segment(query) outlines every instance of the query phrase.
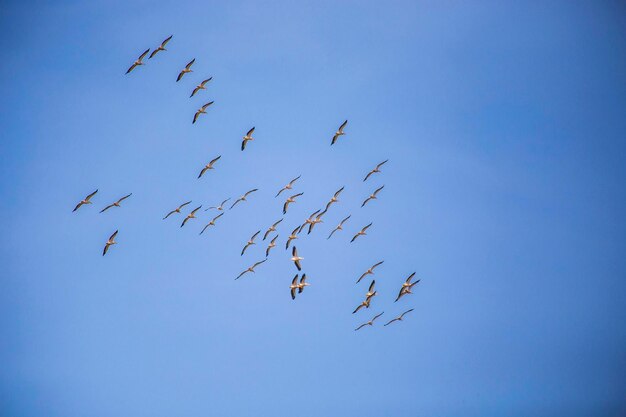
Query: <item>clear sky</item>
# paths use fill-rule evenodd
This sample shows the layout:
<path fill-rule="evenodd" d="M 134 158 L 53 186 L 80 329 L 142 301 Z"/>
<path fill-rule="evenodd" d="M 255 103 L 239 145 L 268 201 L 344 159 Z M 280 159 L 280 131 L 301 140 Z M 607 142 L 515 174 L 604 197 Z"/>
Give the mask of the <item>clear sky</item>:
<path fill-rule="evenodd" d="M 622 2 L 528 2 L 146 1 L 3 2 L 0 6 L 0 129 L 0 213 L 3 235 L 0 246 L 0 415 L 21 417 L 128 416 L 616 416 L 626 414 L 626 185 L 626 8 Z M 296 269 L 283 245 L 289 232 L 344 184 L 345 191 L 312 234 L 296 241 L 311 285 L 293 302 L 288 287 Z M 264 257 L 265 241 L 239 254 L 249 235 L 281 218 L 283 198 L 273 195 L 296 175 L 303 175 L 294 190 L 304 193 L 279 226 L 279 245 L 256 271 L 235 282 L 238 273 Z M 201 236 L 197 234 L 215 213 L 202 211 L 181 230 L 182 214 L 163 221 L 164 214 L 186 200 L 207 207 L 255 187 L 260 189 Z M 378 293 L 369 309 L 350 314 L 364 296 L 371 277 L 356 285 L 358 276 L 379 259 L 385 261 L 375 273 Z M 173 34 L 167 49 L 127 76 L 125 71 L 141 52 Z M 413 270 L 421 280 L 412 294 L 393 304 L 400 284 Z M 76 202 L 97 188 L 94 204 L 71 213 Z M 332 133 L 347 118 L 346 136 L 331 148 Z M 132 191 L 122 207 L 99 214 L 99 209 Z M 383 327 L 383 323 L 408 308 L 416 309 L 402 322 Z M 255 140 L 241 153 L 241 136 L 256 125 Z M 194 111 L 210 99 L 216 103 L 192 126 Z M 118 243 L 103 257 L 103 242 L 118 228 Z M 379 199 L 360 209 L 361 200 L 384 183 Z M 363 183 L 366 172 L 388 157 L 382 173 Z M 196 178 L 204 163 L 221 154 L 215 170 Z M 195 56 L 194 72 L 175 82 L 179 70 Z M 194 85 L 212 75 L 208 89 L 189 99 Z M 331 228 L 350 213 L 345 229 L 326 241 Z M 372 221 L 368 235 L 350 244 L 352 233 Z M 374 327 L 352 330 L 381 311 L 385 313 Z"/>

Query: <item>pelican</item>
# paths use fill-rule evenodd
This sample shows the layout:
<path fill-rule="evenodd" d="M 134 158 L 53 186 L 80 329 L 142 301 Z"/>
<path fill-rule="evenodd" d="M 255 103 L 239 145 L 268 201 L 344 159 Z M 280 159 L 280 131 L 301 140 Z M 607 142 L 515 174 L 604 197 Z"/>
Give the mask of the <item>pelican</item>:
<path fill-rule="evenodd" d="M 79 209 L 82 205 L 88 204 L 92 204 L 91 199 L 98 191 L 98 189 L 96 190 L 87 196 L 77 204 L 73 210 L 73 212 L 74 212 Z"/>
<path fill-rule="evenodd" d="M 306 282 L 306 273 L 304 273 L 300 279 L 300 281 L 298 285 L 298 293 L 302 293 L 304 289 L 306 286 L 310 286 L 310 284 Z"/>
<path fill-rule="evenodd" d="M 365 231 L 373 224 L 371 223 L 361 229 L 357 234 L 355 234 L 351 241 L 351 243 L 355 241 L 359 236 L 366 235 L 366 233 Z"/>
<path fill-rule="evenodd" d="M 364 272 L 356 282 L 357 283 L 358 283 L 366 276 L 370 274 L 374 274 L 374 269 L 383 263 L 384 263 L 384 260 L 375 264 L 371 267 L 365 272 Z"/>
<path fill-rule="evenodd" d="M 200 233 L 200 236 L 208 227 L 212 226 L 215 226 L 215 221 L 221 217 L 225 213 L 220 213 L 220 214 L 216 216 L 206 225 L 204 227 Z"/>
<path fill-rule="evenodd" d="M 366 294 L 366 298 L 369 298 L 374 296 L 378 293 L 374 290 L 375 284 L 375 279 L 374 281 L 373 279 L 368 288 L 368 292 Z"/>
<path fill-rule="evenodd" d="M 211 209 L 216 209 L 219 211 L 223 211 L 224 209 L 224 204 L 232 198 L 226 198 L 221 204 L 217 206 L 212 206 L 204 210 L 207 211 Z"/>
<path fill-rule="evenodd" d="M 372 174 L 376 173 L 380 173 L 380 167 L 386 163 L 387 161 L 388 163 L 388 159 L 380 163 L 372 170 L 367 174 L 363 181 L 365 182 Z"/>
<path fill-rule="evenodd" d="M 386 326 L 396 321 L 401 321 L 403 320 L 403 316 L 408 313 L 414 310 L 413 308 L 404 312 L 399 316 L 386 323 L 384 326 Z"/>
<path fill-rule="evenodd" d="M 250 246 L 256 244 L 254 241 L 258 234 L 260 234 L 261 231 L 260 230 L 255 233 L 252 236 L 247 242 L 245 246 L 243 248 L 241 254 L 241 256 L 245 253 L 246 249 Z"/>
<path fill-rule="evenodd" d="M 138 58 L 128 69 L 126 73 L 127 74 L 128 74 L 136 67 L 141 65 L 145 65 L 142 60 L 148 53 L 150 49 L 149 48 L 141 54 Z"/>
<path fill-rule="evenodd" d="M 352 216 L 350 215 L 349 215 L 341 221 L 339 225 L 330 233 L 327 239 L 330 239 L 335 232 L 339 230 L 343 230 L 343 224 Z"/>
<path fill-rule="evenodd" d="M 166 51 L 165 45 L 172 39 L 173 35 L 170 35 L 169 37 L 165 39 L 157 49 L 153 50 L 154 51 L 150 54 L 149 59 L 153 58 L 159 51 Z"/>
<path fill-rule="evenodd" d="M 405 295 L 407 294 L 411 294 L 413 292 L 411 291 L 413 286 L 420 282 L 420 279 L 414 282 L 411 282 L 411 281 L 415 274 L 415 272 L 410 275 L 402 285 L 397 297 L 395 301 L 393 302 L 396 302 Z"/>
<path fill-rule="evenodd" d="M 343 185 L 339 190 L 335 192 L 333 196 L 327 204 L 325 210 L 326 211 L 327 211 L 331 204 L 338 202 L 338 197 L 345 187 Z"/>
<path fill-rule="evenodd" d="M 371 200 L 376 199 L 377 199 L 377 193 L 383 189 L 384 187 L 384 185 L 377 189 L 365 200 L 363 202 L 361 207 L 362 207 Z"/>
<path fill-rule="evenodd" d="M 327 210 L 324 210 L 324 211 L 318 214 L 315 219 L 312 219 L 309 223 L 309 229 L 307 233 L 308 234 L 310 234 L 316 224 L 321 223 L 324 221 L 320 218 L 326 213 Z"/>
<path fill-rule="evenodd" d="M 290 288 L 290 291 L 292 300 L 295 300 L 296 296 L 296 290 L 300 289 L 299 288 L 298 280 L 299 274 L 296 274 L 293 279 L 289 288 Z"/>
<path fill-rule="evenodd" d="M 255 264 L 245 270 L 241 273 L 239 275 L 235 280 L 239 279 L 241 276 L 248 272 L 250 272 L 255 273 L 254 268 L 263 263 L 267 260 L 267 258 L 263 260 L 255 263 Z"/>
<path fill-rule="evenodd" d="M 195 58 L 191 60 L 179 74 L 176 81 L 180 81 L 185 74 L 191 72 L 193 72 L 193 70 L 191 70 L 191 66 L 195 63 Z"/>
<path fill-rule="evenodd" d="M 202 90 L 206 90 L 206 86 L 205 88 L 206 83 L 207 83 L 212 80 L 212 77 L 209 78 L 204 80 L 199 84 L 195 87 L 190 96 L 190 98 L 194 96 L 198 91 Z"/>
<path fill-rule="evenodd" d="M 115 202 L 107 206 L 100 211 L 100 213 L 101 213 L 113 207 L 120 207 L 120 203 L 132 195 L 132 193 L 129 194 L 119 199 Z"/>
<path fill-rule="evenodd" d="M 275 198 L 279 196 L 283 191 L 287 190 L 291 190 L 294 184 L 301 176 L 300 174 L 299 176 L 293 179 L 286 185 L 276 194 Z"/>
<path fill-rule="evenodd" d="M 374 292 L 373 295 L 370 296 L 365 298 L 365 300 L 351 313 L 354 314 L 360 310 L 361 308 L 366 307 L 364 308 L 369 308 L 371 301 L 372 297 L 376 295 L 378 293 Z"/>
<path fill-rule="evenodd" d="M 241 201 L 247 201 L 247 196 L 252 193 L 258 191 L 258 189 L 252 189 L 236 200 L 230 208 L 229 210 L 231 210 L 235 205 Z"/>
<path fill-rule="evenodd" d="M 199 206 L 190 212 L 182 222 L 180 227 L 182 228 L 189 219 L 197 218 L 195 217 L 195 213 L 203 206 Z"/>
<path fill-rule="evenodd" d="M 209 162 L 201 171 L 198 176 L 198 180 L 207 170 L 211 170 L 215 168 L 213 166 L 215 162 L 217 162 L 221 157 L 221 155 L 220 155 Z"/>
<path fill-rule="evenodd" d="M 163 219 L 164 220 L 168 218 L 171 215 L 175 213 L 180 213 L 182 208 L 191 203 L 193 201 L 189 201 L 182 204 L 175 209 L 169 212 Z"/>
<path fill-rule="evenodd" d="M 282 222 L 283 220 L 283 218 L 282 218 L 276 222 L 269 227 L 265 233 L 263 237 L 263 240 L 266 240 L 267 236 L 272 232 L 276 231 L 276 226 Z"/>
<path fill-rule="evenodd" d="M 243 138 L 243 139 L 241 147 L 242 152 L 245 148 L 248 141 L 251 141 L 255 139 L 252 136 L 253 131 L 254 133 L 255 127 L 252 127 L 246 134 Z"/>
<path fill-rule="evenodd" d="M 111 245 L 117 244 L 117 242 L 115 242 L 115 238 L 118 233 L 118 230 L 116 230 L 109 238 L 107 241 L 103 250 L 103 257 L 107 252 L 108 250 Z"/>
<path fill-rule="evenodd" d="M 321 208 L 310 215 L 300 227 L 298 233 L 299 233 L 303 230 L 306 225 L 310 225 L 314 220 L 313 219 L 321 210 Z"/>
<path fill-rule="evenodd" d="M 345 134 L 343 131 L 348 122 L 348 120 L 345 120 L 340 126 L 334 135 L 331 142 L 331 147 L 337 141 L 340 136 L 345 135 Z"/>
<path fill-rule="evenodd" d="M 375 316 L 369 321 L 361 325 L 354 330 L 357 331 L 366 326 L 372 326 L 374 322 L 376 319 L 384 314 L 384 312 L 381 312 L 381 313 Z"/>
<path fill-rule="evenodd" d="M 300 196 L 304 194 L 303 193 L 299 193 L 289 197 L 285 202 L 283 206 L 283 214 L 286 214 L 288 207 L 290 203 L 295 203 L 296 200 L 295 199 Z"/>
<path fill-rule="evenodd" d="M 269 255 L 270 250 L 276 246 L 276 241 L 279 235 L 276 235 L 270 242 L 267 248 L 266 249 L 266 257 L 270 256 Z"/>
<path fill-rule="evenodd" d="M 210 101 L 197 110 L 197 111 L 194 115 L 193 119 L 192 124 L 196 124 L 195 123 L 200 115 L 202 114 L 206 114 L 206 109 L 211 105 L 215 102 L 214 101 Z"/>
<path fill-rule="evenodd" d="M 291 261 L 293 261 L 299 272 L 301 270 L 301 266 L 300 261 L 301 260 L 305 259 L 299 256 L 298 255 L 297 248 L 294 246 L 292 249 L 292 254 Z"/>
<path fill-rule="evenodd" d="M 286 243 L 286 250 L 287 250 L 292 240 L 298 239 L 298 235 L 299 231 L 301 228 L 301 226 L 297 226 L 291 233 L 288 237 L 288 239 Z"/>

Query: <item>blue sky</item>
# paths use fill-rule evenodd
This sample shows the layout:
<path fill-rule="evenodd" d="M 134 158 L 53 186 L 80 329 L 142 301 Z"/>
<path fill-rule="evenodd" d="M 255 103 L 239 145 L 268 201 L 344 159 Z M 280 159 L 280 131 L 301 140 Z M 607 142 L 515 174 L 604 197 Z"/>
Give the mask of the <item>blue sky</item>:
<path fill-rule="evenodd" d="M 0 214 L 2 218 L 0 316 L 0 411 L 6 416 L 206 416 L 321 416 L 560 416 L 621 415 L 626 412 L 625 241 L 626 15 L 620 2 L 550 2 L 287 2 L 12 2 L 0 6 L 1 111 Z M 283 245 L 288 232 L 344 185 L 345 191 L 313 233 L 297 242 L 311 286 L 293 302 L 288 287 L 295 270 Z M 262 243 L 239 255 L 249 235 L 281 218 L 282 199 L 273 195 L 296 175 L 303 175 L 294 190 L 305 192 L 279 226 L 279 245 L 255 274 L 232 280 L 242 270 L 265 256 Z M 206 207 L 259 187 L 249 201 L 224 214 L 215 228 L 197 236 L 212 214 L 205 212 L 181 229 L 182 216 L 162 221 L 167 212 L 188 199 Z M 355 286 L 358 276 L 379 259 L 386 262 L 375 271 L 378 293 L 370 309 L 351 314 L 366 292 L 369 278 Z M 127 76 L 123 73 L 140 53 L 172 34 L 168 49 Z M 400 324 L 352 330 L 380 311 L 387 320 L 408 308 L 416 309 Z M 421 281 L 414 294 L 392 303 L 401 282 L 414 270 Z M 94 204 L 71 213 L 76 202 L 98 187 Z M 328 232 L 347 214 L 353 214 L 344 231 L 327 241 Z M 190 123 L 196 109 L 210 99 L 216 102 L 194 126 Z M 99 209 L 132 191 L 122 208 L 99 214 Z M 330 148 L 332 133 L 347 118 L 346 136 Z M 118 228 L 118 244 L 102 258 L 103 243 Z M 241 153 L 240 138 L 253 125 L 256 139 Z M 360 208 L 361 200 L 383 183 L 380 199 Z M 366 172 L 388 157 L 382 173 L 363 183 Z M 351 234 L 371 221 L 369 234 L 350 245 Z M 175 82 L 179 70 L 195 56 L 194 72 Z M 219 154 L 215 170 L 196 180 L 202 166 Z M 212 75 L 208 89 L 189 99 L 194 85 Z"/>

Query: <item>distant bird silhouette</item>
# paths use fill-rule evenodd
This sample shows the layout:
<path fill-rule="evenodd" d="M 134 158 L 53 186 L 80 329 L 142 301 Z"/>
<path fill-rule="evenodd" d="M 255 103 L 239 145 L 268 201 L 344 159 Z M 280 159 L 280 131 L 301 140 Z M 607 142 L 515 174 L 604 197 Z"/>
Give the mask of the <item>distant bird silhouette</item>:
<path fill-rule="evenodd" d="M 190 98 L 194 96 L 198 91 L 202 90 L 206 90 L 206 83 L 207 83 L 212 80 L 212 77 L 209 78 L 204 80 L 199 84 L 195 87 L 190 96 Z"/>
<path fill-rule="evenodd" d="M 225 214 L 223 212 L 216 216 L 208 223 L 204 227 L 200 233 L 200 236 L 208 227 L 212 226 L 215 226 L 215 221 Z"/>
<path fill-rule="evenodd" d="M 185 74 L 191 72 L 193 72 L 193 70 L 191 70 L 192 65 L 195 63 L 195 58 L 191 60 L 179 74 L 176 81 L 180 81 Z"/>
<path fill-rule="evenodd" d="M 173 35 L 171 35 L 163 41 L 159 47 L 158 47 L 150 54 L 149 59 L 153 58 L 158 52 L 162 51 L 166 51 L 165 47 L 170 40 L 172 39 Z"/>
<path fill-rule="evenodd" d="M 191 219 L 196 218 L 195 213 L 203 206 L 200 206 L 191 211 L 183 221 L 180 226 L 181 228 L 185 225 L 187 221 Z"/>
<path fill-rule="evenodd" d="M 246 273 L 249 272 L 255 273 L 254 268 L 263 263 L 267 260 L 267 258 L 263 260 L 255 263 L 255 264 L 245 270 L 241 273 L 239 275 L 235 280 L 239 279 L 242 276 Z"/>
<path fill-rule="evenodd" d="M 366 276 L 370 274 L 374 274 L 374 269 L 383 263 L 385 262 L 383 261 L 379 261 L 381 262 L 378 262 L 371 267 L 359 277 L 359 279 L 355 282 L 358 283 Z"/>
<path fill-rule="evenodd" d="M 243 248 L 241 254 L 242 257 L 248 247 L 255 244 L 255 238 L 259 235 L 261 231 L 260 230 L 255 233 L 252 236 L 247 242 L 245 246 Z"/>
<path fill-rule="evenodd" d="M 267 230 L 264 234 L 263 239 L 264 240 L 266 240 L 267 236 L 272 232 L 276 231 L 276 229 L 277 225 L 281 223 L 283 220 L 283 218 L 281 218 L 281 219 L 272 224 Z"/>
<path fill-rule="evenodd" d="M 107 206 L 100 211 L 100 213 L 101 213 L 113 207 L 120 207 L 120 203 L 132 195 L 132 193 L 129 194 L 119 199 L 115 202 Z"/>
<path fill-rule="evenodd" d="M 351 216 L 352 215 L 348 215 L 347 217 L 343 219 L 335 229 L 331 232 L 327 238 L 328 239 L 330 239 L 335 232 L 339 230 L 343 230 L 343 225 Z"/>
<path fill-rule="evenodd" d="M 228 198 L 223 201 L 222 202 L 220 205 L 216 206 L 212 206 L 204 210 L 207 211 L 211 209 L 216 209 L 219 211 L 223 211 L 224 209 L 224 204 L 232 198 Z"/>
<path fill-rule="evenodd" d="M 297 248 L 294 246 L 292 249 L 292 255 L 291 259 L 294 263 L 298 270 L 299 272 L 301 269 L 301 265 L 300 261 L 304 259 L 298 255 Z"/>
<path fill-rule="evenodd" d="M 399 316 L 391 320 L 384 325 L 385 326 L 386 326 L 396 321 L 402 321 L 405 314 L 406 314 L 413 311 L 414 310 L 413 308 L 404 312 Z"/>
<path fill-rule="evenodd" d="M 413 292 L 411 291 L 413 286 L 420 282 L 420 279 L 414 282 L 411 282 L 416 273 L 414 271 L 405 281 L 402 285 L 397 297 L 395 301 L 393 302 L 396 302 L 405 295 L 407 294 L 411 294 Z"/>
<path fill-rule="evenodd" d="M 128 69 L 126 73 L 127 74 L 128 74 L 134 69 L 138 66 L 145 65 L 143 62 L 144 57 L 147 55 L 150 50 L 149 48 L 141 54 L 138 58 Z"/>
<path fill-rule="evenodd" d="M 334 135 L 331 142 L 331 147 L 337 141 L 340 136 L 345 135 L 344 131 L 343 131 L 348 122 L 348 120 L 345 120 L 340 126 Z"/>
<path fill-rule="evenodd" d="M 360 236 L 366 235 L 366 230 L 373 224 L 371 223 L 361 229 L 357 234 L 355 234 L 351 241 L 352 242 L 353 242 Z"/>
<path fill-rule="evenodd" d="M 88 204 L 92 204 L 91 199 L 98 191 L 98 189 L 96 190 L 87 196 L 77 204 L 73 210 L 73 212 L 74 212 L 79 209 L 82 205 Z"/>
<path fill-rule="evenodd" d="M 252 127 L 246 134 L 243 138 L 243 140 L 241 146 L 241 150 L 242 152 L 245 148 L 248 141 L 251 141 L 255 139 L 252 136 L 253 133 L 255 129 L 255 127 Z"/>
<path fill-rule="evenodd" d="M 169 212 L 163 219 L 164 220 L 168 218 L 171 215 L 175 213 L 180 213 L 182 208 L 191 203 L 192 202 L 191 200 L 189 201 L 184 203 L 179 206 L 175 209 Z"/>
<path fill-rule="evenodd" d="M 218 156 L 209 162 L 201 171 L 198 176 L 198 179 L 202 177 L 206 171 L 214 169 L 214 163 L 215 163 L 222 157 L 220 156 L 222 155 Z"/>
<path fill-rule="evenodd" d="M 369 321 L 360 325 L 360 326 L 355 329 L 355 331 L 357 331 L 366 326 L 372 326 L 375 320 L 384 314 L 384 312 L 380 312 L 382 313 L 378 314 L 375 316 Z"/>
<path fill-rule="evenodd" d="M 267 248 L 266 249 L 266 257 L 268 257 L 271 249 L 276 246 L 276 241 L 279 235 L 276 235 L 270 242 Z"/>
<path fill-rule="evenodd" d="M 361 207 L 362 207 L 371 200 L 376 199 L 377 199 L 377 195 L 384 187 L 384 185 L 377 189 L 365 200 L 363 202 Z"/>
<path fill-rule="evenodd" d="M 211 105 L 215 102 L 214 101 L 210 101 L 198 109 L 194 115 L 193 119 L 192 124 L 196 124 L 195 123 L 201 114 L 206 114 L 206 109 Z"/>
<path fill-rule="evenodd" d="M 363 180 L 364 183 L 369 177 L 375 173 L 377 173 L 381 172 L 379 168 L 387 162 L 388 162 L 388 159 L 380 163 L 372 170 L 367 174 Z"/>
<path fill-rule="evenodd" d="M 300 196 L 304 194 L 303 193 L 299 193 L 288 197 L 283 206 L 283 214 L 286 214 L 289 206 L 289 204 L 294 203 L 297 201 L 295 199 Z"/>
<path fill-rule="evenodd" d="M 111 245 L 117 244 L 117 242 L 115 242 L 115 238 L 117 235 L 118 234 L 118 230 L 116 230 L 109 238 L 107 241 L 103 250 L 103 257 L 107 252 L 108 250 Z"/>
<path fill-rule="evenodd" d="M 287 190 L 291 190 L 294 184 L 301 176 L 302 175 L 300 175 L 293 179 L 286 185 L 276 194 L 275 198 L 279 196 L 283 191 Z"/>
<path fill-rule="evenodd" d="M 365 298 L 365 300 L 358 306 L 356 308 L 352 313 L 353 314 L 357 313 L 359 310 L 365 307 L 365 308 L 369 308 L 370 307 L 371 299 L 378 293 L 374 292 L 373 294 Z"/>
<path fill-rule="evenodd" d="M 301 226 L 297 226 L 291 233 L 288 237 L 288 239 L 286 243 L 286 250 L 288 249 L 290 244 L 292 240 L 298 239 L 298 235 L 299 231 L 301 228 Z"/>
<path fill-rule="evenodd" d="M 257 191 L 259 190 L 255 188 L 247 192 L 242 196 L 236 200 L 230 208 L 229 210 L 231 210 L 237 204 L 242 201 L 247 201 L 247 197 L 252 193 Z"/>

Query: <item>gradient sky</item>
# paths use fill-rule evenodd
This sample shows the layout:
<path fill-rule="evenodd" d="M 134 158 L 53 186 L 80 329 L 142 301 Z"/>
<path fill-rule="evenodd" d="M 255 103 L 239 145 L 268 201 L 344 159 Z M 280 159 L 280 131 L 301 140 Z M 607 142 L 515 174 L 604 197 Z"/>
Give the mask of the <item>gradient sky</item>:
<path fill-rule="evenodd" d="M 3 1 L 0 6 L 1 131 L 0 204 L 3 238 L 0 242 L 0 413 L 4 416 L 465 416 L 620 416 L 626 414 L 626 167 L 626 7 L 621 2 L 305 2 L 105 1 L 31 2 Z M 315 231 L 297 242 L 311 285 L 294 303 L 287 289 L 295 270 L 283 245 L 288 232 L 344 185 L 346 190 Z M 249 235 L 281 218 L 282 198 L 273 198 L 278 189 L 301 173 L 296 189 L 304 193 L 279 226 L 279 245 L 257 272 L 234 282 L 234 276 L 265 255 L 261 243 L 238 255 Z M 162 222 L 163 215 L 187 199 L 207 207 L 258 186 L 260 191 L 221 218 L 216 227 L 197 235 L 213 213 L 205 212 L 181 229 L 182 215 Z M 351 315 L 370 282 L 353 283 L 366 268 L 384 259 L 375 276 L 379 293 L 370 309 Z M 172 33 L 168 49 L 127 76 L 125 70 L 145 48 L 153 48 Z M 416 309 L 400 324 L 352 330 L 380 311 L 387 320 L 409 307 Z M 413 294 L 393 304 L 399 284 L 414 270 L 422 281 Z M 216 102 L 195 126 L 190 123 L 196 109 L 210 99 Z M 347 135 L 330 148 L 331 133 L 347 118 Z M 375 187 L 386 184 L 378 200 L 361 209 L 359 204 Z M 98 187 L 94 203 L 72 214 L 75 203 Z M 363 183 L 365 172 L 388 157 L 384 172 Z M 219 154 L 217 169 L 196 180 L 200 167 Z M 123 207 L 99 214 L 99 209 L 132 191 Z M 208 76 L 214 77 L 207 90 L 190 99 L 192 87 Z M 372 220 L 371 233 L 350 245 L 351 234 Z M 241 136 L 254 125 L 256 140 L 240 153 Z M 327 241 L 329 230 L 351 212 L 346 229 Z M 102 258 L 103 243 L 118 228 L 118 244 Z M 175 83 L 177 72 L 195 56 L 194 72 Z"/>

